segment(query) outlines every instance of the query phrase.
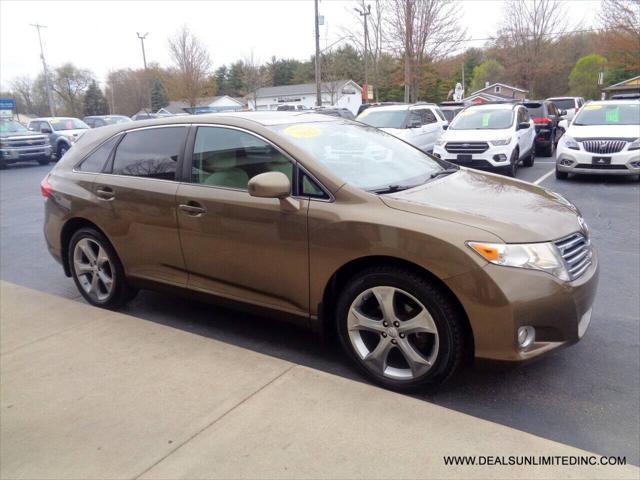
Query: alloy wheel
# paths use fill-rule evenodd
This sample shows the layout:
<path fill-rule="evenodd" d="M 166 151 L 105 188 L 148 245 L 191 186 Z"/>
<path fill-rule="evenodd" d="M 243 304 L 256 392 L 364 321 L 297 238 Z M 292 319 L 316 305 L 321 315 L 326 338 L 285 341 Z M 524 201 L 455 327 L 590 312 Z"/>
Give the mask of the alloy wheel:
<path fill-rule="evenodd" d="M 365 367 L 375 373 L 394 380 L 412 380 L 423 376 L 432 368 L 438 355 L 439 345 L 438 329 L 430 313 L 420 301 L 404 290 L 389 286 L 378 286 L 368 289 L 359 294 L 352 303 L 348 312 L 347 325 L 348 335 L 353 348 Z"/>
<path fill-rule="evenodd" d="M 73 260 L 73 265 L 76 276 L 80 285 L 88 296 L 95 301 L 99 302 L 103 302 L 109 298 L 114 288 L 114 266 L 105 248 L 97 241 L 91 238 L 84 237 L 77 242 L 74 249 Z"/>

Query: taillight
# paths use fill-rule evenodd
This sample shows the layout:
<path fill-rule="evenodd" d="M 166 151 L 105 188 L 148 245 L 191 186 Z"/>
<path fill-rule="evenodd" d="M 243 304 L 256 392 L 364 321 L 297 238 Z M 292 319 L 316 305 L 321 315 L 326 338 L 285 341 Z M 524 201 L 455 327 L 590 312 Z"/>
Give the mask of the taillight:
<path fill-rule="evenodd" d="M 533 117 L 534 124 L 539 125 L 547 125 L 551 123 L 551 121 L 549 118 L 543 117 Z"/>
<path fill-rule="evenodd" d="M 50 174 L 47 174 L 42 181 L 41 180 L 40 187 L 41 193 L 44 198 L 48 198 L 52 197 L 53 193 L 53 188 L 49 182 L 49 178 Z"/>

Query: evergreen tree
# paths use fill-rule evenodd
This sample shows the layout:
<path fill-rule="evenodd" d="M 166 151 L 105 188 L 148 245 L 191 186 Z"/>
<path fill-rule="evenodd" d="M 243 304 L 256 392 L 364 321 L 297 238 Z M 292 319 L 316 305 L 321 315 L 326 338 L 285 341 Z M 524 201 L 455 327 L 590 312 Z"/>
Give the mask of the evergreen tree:
<path fill-rule="evenodd" d="M 84 98 L 84 112 L 85 116 L 96 115 L 105 115 L 109 113 L 106 99 L 102 92 L 95 81 L 92 81 L 86 91 Z"/>
<path fill-rule="evenodd" d="M 229 95 L 228 74 L 228 69 L 224 64 L 217 69 L 214 74 L 215 80 L 217 87 L 217 95 Z"/>
<path fill-rule="evenodd" d="M 164 85 L 160 79 L 156 78 L 153 83 L 151 94 L 151 107 L 153 112 L 157 111 L 162 108 L 166 107 L 169 103 L 168 96 Z"/>

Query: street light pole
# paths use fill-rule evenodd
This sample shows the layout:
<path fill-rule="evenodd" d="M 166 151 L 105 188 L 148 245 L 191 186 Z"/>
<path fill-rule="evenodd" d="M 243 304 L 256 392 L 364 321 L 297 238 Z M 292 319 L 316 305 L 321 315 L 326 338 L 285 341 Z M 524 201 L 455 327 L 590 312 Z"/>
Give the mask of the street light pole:
<path fill-rule="evenodd" d="M 146 54 L 145 50 L 144 41 L 149 32 L 143 34 L 142 36 L 139 32 L 136 32 L 139 39 L 140 39 L 141 43 L 142 52 L 145 75 L 148 84 L 149 94 L 149 110 L 152 110 L 152 106 L 151 91 L 149 78 L 146 59 Z"/>
<path fill-rule="evenodd" d="M 371 14 L 371 5 L 364 6 L 364 0 L 362 0 L 362 10 L 355 8 L 353 9 L 358 12 L 360 16 L 364 16 L 364 73 L 365 95 L 365 101 L 369 100 L 368 90 L 369 86 L 368 77 L 368 29 L 367 16 Z"/>
<path fill-rule="evenodd" d="M 43 67 L 45 84 L 46 90 L 50 113 L 51 117 L 56 115 L 55 107 L 51 91 L 51 86 L 49 80 L 47 65 L 45 59 L 41 37 L 41 33 L 40 32 L 41 28 L 47 28 L 46 26 L 38 24 L 29 24 L 37 29 Z"/>
<path fill-rule="evenodd" d="M 320 57 L 320 36 L 319 29 L 318 6 L 318 0 L 314 0 L 315 16 L 315 70 L 316 92 L 316 106 L 322 106 L 321 91 L 321 80 Z"/>

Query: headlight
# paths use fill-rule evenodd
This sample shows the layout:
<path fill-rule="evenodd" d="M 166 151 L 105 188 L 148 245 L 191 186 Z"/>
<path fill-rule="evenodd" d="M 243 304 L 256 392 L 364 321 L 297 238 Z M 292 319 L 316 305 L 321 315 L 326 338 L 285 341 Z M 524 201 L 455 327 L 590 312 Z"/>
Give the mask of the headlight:
<path fill-rule="evenodd" d="M 564 134 L 562 138 L 566 147 L 570 149 L 578 150 L 580 149 L 579 145 L 573 138 L 566 134 Z"/>
<path fill-rule="evenodd" d="M 511 141 L 511 137 L 508 137 L 508 138 L 496 140 L 491 140 L 490 143 L 495 146 L 499 146 L 508 145 Z"/>
<path fill-rule="evenodd" d="M 629 145 L 627 150 L 631 151 L 632 150 L 636 150 L 640 149 L 640 138 L 638 138 L 630 144 Z"/>
<path fill-rule="evenodd" d="M 552 243 L 522 244 L 502 244 L 471 242 L 467 242 L 467 245 L 486 260 L 493 264 L 512 267 L 526 268 L 544 271 L 564 281 L 570 280 L 567 270 L 558 250 Z"/>

